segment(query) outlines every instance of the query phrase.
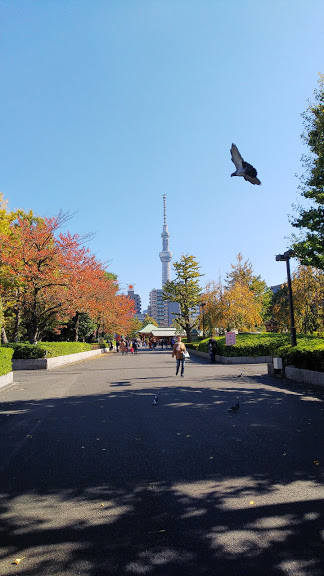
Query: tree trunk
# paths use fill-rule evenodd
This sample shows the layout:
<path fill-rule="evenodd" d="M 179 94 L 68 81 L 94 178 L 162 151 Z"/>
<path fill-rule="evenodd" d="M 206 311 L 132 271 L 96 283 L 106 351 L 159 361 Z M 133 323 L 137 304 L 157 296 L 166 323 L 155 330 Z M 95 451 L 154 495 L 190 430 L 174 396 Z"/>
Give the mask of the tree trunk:
<path fill-rule="evenodd" d="M 79 334 L 79 327 L 80 315 L 77 311 L 76 313 L 76 317 L 75 328 L 75 342 L 78 342 Z"/>
<path fill-rule="evenodd" d="M 190 324 L 187 324 L 186 322 L 185 332 L 186 330 L 187 342 L 190 343 L 191 341 L 191 335 Z"/>
<path fill-rule="evenodd" d="M 8 340 L 6 334 L 6 332 L 4 326 L 2 326 L 1 329 L 1 342 L 4 344 L 8 344 Z"/>
<path fill-rule="evenodd" d="M 27 329 L 28 337 L 30 344 L 35 344 L 37 343 L 38 329 L 36 323 L 31 320 L 27 323 Z"/>
<path fill-rule="evenodd" d="M 13 341 L 16 342 L 18 341 L 19 328 L 21 315 L 21 310 L 19 306 L 17 309 L 16 307 L 15 317 L 15 321 L 13 335 Z"/>

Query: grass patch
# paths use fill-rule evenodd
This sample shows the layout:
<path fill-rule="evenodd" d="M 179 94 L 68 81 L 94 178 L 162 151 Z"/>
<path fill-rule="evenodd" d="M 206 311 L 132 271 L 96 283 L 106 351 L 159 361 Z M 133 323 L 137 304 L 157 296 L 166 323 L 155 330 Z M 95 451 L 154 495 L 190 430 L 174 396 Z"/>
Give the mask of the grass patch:
<path fill-rule="evenodd" d="M 12 371 L 12 358 L 14 350 L 12 348 L 6 347 L 1 347 L 0 350 L 0 376 L 7 374 Z"/>

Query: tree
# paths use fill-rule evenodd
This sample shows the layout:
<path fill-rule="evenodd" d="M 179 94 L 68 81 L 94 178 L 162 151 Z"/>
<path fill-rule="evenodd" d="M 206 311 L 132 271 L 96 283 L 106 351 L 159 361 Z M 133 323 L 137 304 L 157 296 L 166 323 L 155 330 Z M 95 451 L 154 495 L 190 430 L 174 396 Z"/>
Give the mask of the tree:
<path fill-rule="evenodd" d="M 224 298 L 224 288 L 219 280 L 219 282 L 213 281 L 206 284 L 205 291 L 203 298 L 205 303 L 204 316 L 204 322 L 206 329 L 207 334 L 211 337 L 215 335 L 215 329 L 223 327 L 224 311 L 224 307 L 225 303 Z"/>
<path fill-rule="evenodd" d="M 11 290 L 6 289 L 6 294 L 14 294 L 17 309 L 21 311 L 22 320 L 26 326 L 30 343 L 39 339 L 44 331 L 53 330 L 57 332 L 74 316 L 76 317 L 75 339 L 78 340 L 79 314 L 86 313 L 95 321 L 97 332 L 122 330 L 126 332 L 134 313 L 134 303 L 128 298 L 118 294 L 117 281 L 104 271 L 102 265 L 83 245 L 83 239 L 76 235 L 57 233 L 66 218 L 62 213 L 58 217 L 41 219 L 28 215 L 19 214 L 15 221 L 11 221 L 9 233 L 0 236 L 1 275 L 1 291 L 10 278 Z"/>
<path fill-rule="evenodd" d="M 287 282 L 281 285 L 280 290 L 277 290 L 273 296 L 272 310 L 273 324 L 276 331 L 285 332 L 289 331 L 290 327 L 289 301 L 288 287 Z"/>
<path fill-rule="evenodd" d="M 127 334 L 131 339 L 135 338 L 138 334 L 138 332 L 142 327 L 142 322 L 135 317 L 131 320 L 130 328 L 128 330 Z"/>
<path fill-rule="evenodd" d="M 175 321 L 185 330 L 188 342 L 191 342 L 191 331 L 199 322 L 199 318 L 192 320 L 192 311 L 201 303 L 201 289 L 199 285 L 199 279 L 202 275 L 199 271 L 200 267 L 194 256 L 188 255 L 182 255 L 180 261 L 173 264 L 173 268 L 175 269 L 176 277 L 175 281 L 167 281 L 164 286 L 163 291 L 163 299 L 171 302 L 175 302 L 179 303 L 180 309 L 180 315 L 175 318 Z"/>
<path fill-rule="evenodd" d="M 17 306 L 15 306 L 19 292 L 19 283 L 18 285 L 16 279 L 11 273 L 10 267 L 6 261 L 7 251 L 6 246 L 13 238 L 13 225 L 17 220 L 18 216 L 31 219 L 33 218 L 33 214 L 30 210 L 29 213 L 25 213 L 21 210 L 17 210 L 12 212 L 8 211 L 8 202 L 0 192 L 0 318 L 1 338 L 4 343 L 8 343 L 4 322 L 4 316 L 11 318 L 15 317 L 15 326 L 19 321 L 19 314 Z"/>
<path fill-rule="evenodd" d="M 264 321 L 270 318 L 271 312 L 272 291 L 267 285 L 265 281 L 261 279 L 261 275 L 257 276 L 253 273 L 253 268 L 251 263 L 249 260 L 243 261 L 243 257 L 240 252 L 237 256 L 237 260 L 236 264 L 231 264 L 232 271 L 226 274 L 226 282 L 228 287 L 231 288 L 238 282 L 247 286 L 254 296 L 258 311 Z"/>
<path fill-rule="evenodd" d="M 254 330 L 256 326 L 260 326 L 262 323 L 262 319 L 260 314 L 261 310 L 261 305 L 257 301 L 253 293 L 245 283 L 238 281 L 224 291 L 223 298 L 223 317 L 220 327 L 227 330 L 235 329 L 241 332 L 250 330 Z"/>
<path fill-rule="evenodd" d="M 310 152 L 302 156 L 302 165 L 305 169 L 305 173 L 301 177 L 301 195 L 312 202 L 310 207 L 298 207 L 299 215 L 291 221 L 294 227 L 300 229 L 301 233 L 299 237 L 293 236 L 293 249 L 302 264 L 314 266 L 324 271 L 324 75 L 319 74 L 318 87 L 314 92 L 314 102 L 309 102 L 308 108 L 302 115 L 304 122 L 304 131 L 300 137 L 309 148 Z"/>
<path fill-rule="evenodd" d="M 144 328 L 148 325 L 151 324 L 157 327 L 159 327 L 158 323 L 151 317 L 147 314 L 145 314 L 144 320 L 140 329 Z"/>

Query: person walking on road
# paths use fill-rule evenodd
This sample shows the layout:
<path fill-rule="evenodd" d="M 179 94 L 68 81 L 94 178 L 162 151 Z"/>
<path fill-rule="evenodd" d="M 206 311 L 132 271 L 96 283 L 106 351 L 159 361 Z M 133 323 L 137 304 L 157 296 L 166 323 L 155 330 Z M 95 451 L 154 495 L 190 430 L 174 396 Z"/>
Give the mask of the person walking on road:
<path fill-rule="evenodd" d="M 127 352 L 127 347 L 125 342 L 122 340 L 120 344 L 120 350 L 122 353 L 123 356 L 125 353 L 126 350 Z"/>
<path fill-rule="evenodd" d="M 184 377 L 185 357 L 186 348 L 183 342 L 181 342 L 181 336 L 179 335 L 173 347 L 172 354 L 172 359 L 175 355 L 176 359 L 176 375 L 177 375 L 179 371 L 180 365 L 181 363 L 181 377 Z"/>
<path fill-rule="evenodd" d="M 211 362 L 214 363 L 216 362 L 215 358 L 217 350 L 216 343 L 216 342 L 214 339 L 210 339 L 208 345 L 208 349 Z"/>

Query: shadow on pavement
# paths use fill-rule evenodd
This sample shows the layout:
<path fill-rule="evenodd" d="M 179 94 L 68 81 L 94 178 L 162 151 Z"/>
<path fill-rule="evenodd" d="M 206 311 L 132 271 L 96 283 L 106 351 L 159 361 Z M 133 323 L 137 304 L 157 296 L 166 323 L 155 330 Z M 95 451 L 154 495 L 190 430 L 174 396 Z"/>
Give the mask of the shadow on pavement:
<path fill-rule="evenodd" d="M 214 576 L 320 576 L 323 572 L 323 475 L 314 460 L 324 459 L 320 425 L 323 419 L 323 404 L 319 398 L 302 396 L 287 389 L 261 387 L 262 378 L 255 376 L 256 391 L 242 383 L 231 388 L 191 387 L 186 386 L 124 390 L 132 381 L 114 381 L 106 394 L 68 397 L 38 401 L 2 403 L 0 425 L 2 433 L 1 514 L 2 518 L 0 568 L 1 575 L 22 573 L 26 576 L 57 574 L 98 576 L 109 574 L 123 575 Z M 226 411 L 237 398 L 240 403 L 239 413 L 231 415 Z M 12 566 L 12 559 L 27 556 L 19 566 Z M 152 406 L 152 398 L 158 394 L 158 406 Z"/>

